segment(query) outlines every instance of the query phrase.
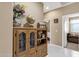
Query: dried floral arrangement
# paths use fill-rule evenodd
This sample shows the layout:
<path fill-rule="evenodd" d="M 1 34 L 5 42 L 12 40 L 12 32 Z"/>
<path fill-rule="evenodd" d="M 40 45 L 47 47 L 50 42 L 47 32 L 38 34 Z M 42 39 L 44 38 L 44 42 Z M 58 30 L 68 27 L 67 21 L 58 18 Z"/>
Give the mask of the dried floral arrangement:
<path fill-rule="evenodd" d="M 16 26 L 20 26 L 21 24 L 22 23 L 18 23 L 16 19 L 19 19 L 21 21 L 20 19 L 24 17 L 25 15 L 24 16 L 25 12 L 25 6 L 21 4 L 16 4 L 18 5 L 14 5 L 13 10 L 13 26 L 15 27 Z"/>
<path fill-rule="evenodd" d="M 23 17 L 25 12 L 24 7 L 24 5 L 22 5 L 18 4 L 14 6 L 13 11 L 14 15 L 13 13 L 13 20 L 15 20 L 15 18 Z"/>

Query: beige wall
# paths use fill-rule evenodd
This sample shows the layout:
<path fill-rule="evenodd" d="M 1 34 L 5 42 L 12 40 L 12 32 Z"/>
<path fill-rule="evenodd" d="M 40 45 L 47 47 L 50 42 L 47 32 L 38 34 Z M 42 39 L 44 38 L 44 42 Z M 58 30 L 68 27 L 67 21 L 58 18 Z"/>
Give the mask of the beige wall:
<path fill-rule="evenodd" d="M 4 2 L 0 3 L 0 56 L 12 56 L 12 24 L 13 26 L 12 21 L 13 17 L 11 16 L 13 16 L 12 11 L 13 10 L 12 7 L 12 3 L 6 2 L 8 3 L 2 3 Z"/>
<path fill-rule="evenodd" d="M 62 16 L 67 14 L 71 14 L 74 13 L 79 12 L 79 3 L 73 3 L 73 4 L 60 8 L 54 10 L 47 13 L 45 13 L 45 20 L 48 19 L 52 20 L 50 21 L 51 23 L 51 42 L 54 44 L 58 45 L 62 45 Z M 59 23 L 57 24 L 55 24 L 53 20 L 56 18 L 60 19 L 59 20 Z"/>

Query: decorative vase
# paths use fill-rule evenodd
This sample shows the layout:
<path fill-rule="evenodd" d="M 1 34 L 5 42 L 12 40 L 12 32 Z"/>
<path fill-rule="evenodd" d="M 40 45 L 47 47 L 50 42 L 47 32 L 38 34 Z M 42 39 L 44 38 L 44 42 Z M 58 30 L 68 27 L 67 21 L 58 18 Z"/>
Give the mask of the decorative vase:
<path fill-rule="evenodd" d="M 15 20 L 14 27 L 20 27 L 21 25 L 22 20 L 20 18 L 16 18 Z"/>

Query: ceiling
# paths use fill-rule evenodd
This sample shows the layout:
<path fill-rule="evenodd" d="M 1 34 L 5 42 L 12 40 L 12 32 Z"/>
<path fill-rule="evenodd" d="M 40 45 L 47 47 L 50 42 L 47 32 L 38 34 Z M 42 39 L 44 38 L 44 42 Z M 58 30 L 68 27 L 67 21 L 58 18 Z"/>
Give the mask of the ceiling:
<path fill-rule="evenodd" d="M 44 12 L 44 13 L 58 8 L 66 6 L 75 2 L 43 2 L 44 6 L 44 10 L 43 8 Z"/>

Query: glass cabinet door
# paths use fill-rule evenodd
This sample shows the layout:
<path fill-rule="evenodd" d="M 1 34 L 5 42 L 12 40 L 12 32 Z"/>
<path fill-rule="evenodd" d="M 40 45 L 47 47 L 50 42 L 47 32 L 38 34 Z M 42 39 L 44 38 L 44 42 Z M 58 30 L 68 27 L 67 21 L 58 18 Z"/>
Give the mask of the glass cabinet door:
<path fill-rule="evenodd" d="M 20 55 L 24 53 L 25 51 L 26 53 L 27 47 L 27 34 L 28 34 L 26 30 L 18 30 L 17 33 L 17 43 L 16 41 L 17 44 L 17 48 L 16 46 L 17 50 L 17 55 Z"/>
<path fill-rule="evenodd" d="M 34 48 L 35 44 L 35 32 L 30 32 L 30 48 Z"/>
<path fill-rule="evenodd" d="M 19 34 L 19 51 L 23 51 L 26 50 L 26 33 L 22 32 Z"/>

